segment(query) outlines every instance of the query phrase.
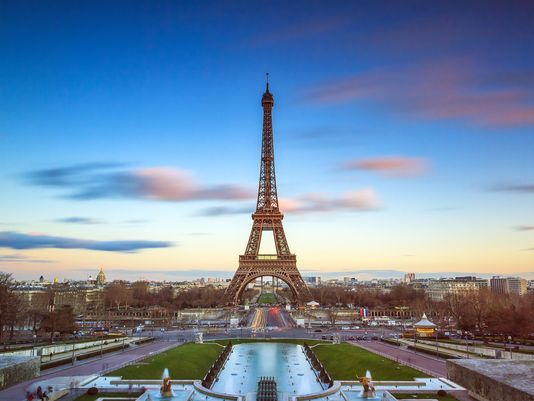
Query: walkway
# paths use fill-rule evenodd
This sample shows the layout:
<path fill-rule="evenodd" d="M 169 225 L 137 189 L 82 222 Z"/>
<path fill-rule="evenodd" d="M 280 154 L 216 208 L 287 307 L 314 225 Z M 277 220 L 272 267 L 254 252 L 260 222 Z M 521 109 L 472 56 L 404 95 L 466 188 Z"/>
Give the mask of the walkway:
<path fill-rule="evenodd" d="M 37 383 L 45 379 L 64 377 L 87 376 L 117 369 L 124 365 L 150 355 L 160 353 L 168 348 L 181 344 L 173 341 L 157 341 L 148 344 L 116 353 L 104 355 L 101 359 L 100 357 L 90 359 L 83 363 L 78 363 L 77 365 L 56 370 L 53 368 L 51 372 L 45 371 L 40 376 L 29 381 L 23 382 L 2 391 L 0 391 L 0 401 L 18 401 L 23 399 L 25 395 L 25 389 L 34 383 Z"/>
<path fill-rule="evenodd" d="M 71 361 L 74 356 L 78 357 L 79 356 L 101 351 L 105 353 L 114 348 L 125 348 L 129 345 L 134 348 L 136 342 L 140 341 L 144 337 L 128 337 L 130 338 L 112 339 L 107 339 L 98 344 L 91 347 L 74 350 L 74 355 L 72 350 L 48 355 L 41 357 L 41 365 L 45 365 L 51 362 L 64 361 Z"/>
<path fill-rule="evenodd" d="M 430 374 L 436 377 L 447 377 L 446 364 L 446 360 L 411 351 L 397 346 L 389 345 L 385 343 L 377 341 L 358 341 L 356 342 L 351 342 L 352 344 L 360 347 L 372 352 L 385 355 L 398 362 L 415 368 Z"/>

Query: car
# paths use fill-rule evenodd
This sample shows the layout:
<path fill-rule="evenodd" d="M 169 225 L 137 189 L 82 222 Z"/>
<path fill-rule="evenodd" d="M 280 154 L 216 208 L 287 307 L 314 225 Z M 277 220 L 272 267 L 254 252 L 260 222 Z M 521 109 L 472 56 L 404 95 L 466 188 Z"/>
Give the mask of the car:
<path fill-rule="evenodd" d="M 347 339 L 350 341 L 354 341 L 355 339 L 355 337 L 353 336 L 351 336 Z"/>
<path fill-rule="evenodd" d="M 327 338 L 327 336 L 326 335 L 322 335 L 321 338 L 322 340 L 326 340 Z"/>

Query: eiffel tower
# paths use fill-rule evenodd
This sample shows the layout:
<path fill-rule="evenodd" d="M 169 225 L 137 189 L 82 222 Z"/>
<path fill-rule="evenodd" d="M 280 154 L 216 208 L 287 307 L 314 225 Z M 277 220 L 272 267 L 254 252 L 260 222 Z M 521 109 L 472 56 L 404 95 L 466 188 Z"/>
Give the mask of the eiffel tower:
<path fill-rule="evenodd" d="M 310 293 L 296 265 L 296 255 L 291 254 L 282 224 L 283 216 L 279 209 L 275 172 L 272 121 L 272 109 L 274 105 L 274 97 L 269 91 L 268 73 L 267 75 L 266 90 L 262 97 L 263 117 L 262 147 L 261 156 L 259 185 L 256 211 L 252 214 L 253 224 L 249 239 L 244 254 L 239 256 L 239 266 L 230 284 L 225 293 L 225 303 L 230 304 L 238 304 L 247 285 L 258 278 L 271 276 L 281 280 L 288 285 L 296 301 L 302 303 L 310 299 Z M 259 254 L 262 236 L 265 231 L 273 233 L 276 250 L 276 254 Z"/>

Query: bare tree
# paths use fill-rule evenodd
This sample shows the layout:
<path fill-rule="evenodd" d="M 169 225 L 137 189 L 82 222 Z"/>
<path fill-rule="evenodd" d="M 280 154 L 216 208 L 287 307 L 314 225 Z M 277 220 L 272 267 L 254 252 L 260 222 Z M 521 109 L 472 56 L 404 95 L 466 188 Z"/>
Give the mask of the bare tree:
<path fill-rule="evenodd" d="M 337 320 L 339 316 L 339 310 L 335 308 L 332 307 L 328 309 L 328 316 L 330 323 L 333 326 L 331 327 L 335 327 Z"/>
<path fill-rule="evenodd" d="M 7 339 L 5 335 L 6 328 L 10 333 L 10 338 L 13 338 L 13 332 L 20 310 L 21 303 L 18 296 L 14 291 L 14 282 L 11 274 L 0 272 L 0 341 L 3 342 L 5 348 Z"/>
<path fill-rule="evenodd" d="M 105 294 L 106 304 L 109 306 L 113 305 L 119 310 L 121 306 L 128 306 L 130 303 L 132 298 L 132 294 L 126 283 L 119 281 L 115 281 L 108 285 L 105 290 Z"/>

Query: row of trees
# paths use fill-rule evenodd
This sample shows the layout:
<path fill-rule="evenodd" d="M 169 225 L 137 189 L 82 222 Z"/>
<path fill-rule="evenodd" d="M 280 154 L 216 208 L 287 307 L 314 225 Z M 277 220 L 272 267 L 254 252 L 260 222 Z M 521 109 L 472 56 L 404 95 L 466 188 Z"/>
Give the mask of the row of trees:
<path fill-rule="evenodd" d="M 458 329 L 474 333 L 499 335 L 505 337 L 509 336 L 523 338 L 534 336 L 534 294 L 530 293 L 522 296 L 510 294 L 496 294 L 487 289 L 448 295 L 443 302 L 436 304 L 434 310 L 441 318 L 442 322 L 451 318 Z"/>
<path fill-rule="evenodd" d="M 322 305 L 327 306 L 346 306 L 351 305 L 364 306 L 372 308 L 379 307 L 383 307 L 406 306 L 413 307 L 419 303 L 428 301 L 424 292 L 416 290 L 409 286 L 402 284 L 393 287 L 390 292 L 385 292 L 378 288 L 354 287 L 348 290 L 346 287 L 332 286 L 327 286 L 311 287 L 310 291 L 313 299 Z"/>
<path fill-rule="evenodd" d="M 41 297 L 40 303 L 35 303 L 31 305 L 24 301 L 24 298 L 15 291 L 15 284 L 11 274 L 0 272 L 0 343 L 5 345 L 14 341 L 16 329 L 22 326 L 30 329 L 33 335 L 49 335 L 52 341 L 56 333 L 63 334 L 71 334 L 76 328 L 73 310 L 71 306 L 63 306 L 59 308 L 55 308 L 53 304 L 53 294 L 50 290 Z"/>
<path fill-rule="evenodd" d="M 107 286 L 105 290 L 105 298 L 106 307 L 119 309 L 122 307 L 140 307 L 159 306 L 171 309 L 176 309 L 202 307 L 216 307 L 221 305 L 224 297 L 225 289 L 213 286 L 195 287 L 175 293 L 174 287 L 168 286 L 164 286 L 157 291 L 150 291 L 148 282 L 142 281 L 135 282 L 131 284 L 120 281 L 115 281 Z M 251 299 L 256 291 L 248 290 L 243 295 L 244 300 Z"/>
<path fill-rule="evenodd" d="M 443 301 L 433 301 L 422 291 L 402 284 L 393 287 L 387 293 L 378 289 L 361 287 L 347 288 L 332 286 L 323 286 L 310 288 L 313 298 L 323 306 L 329 307 L 364 306 L 374 309 L 398 307 L 408 307 L 414 314 L 419 315 L 426 311 L 439 326 L 471 332 L 484 333 L 526 338 L 534 332 L 534 294 L 519 296 L 493 293 L 487 289 L 448 295 Z M 53 288 L 42 296 L 42 305 L 27 306 L 14 290 L 14 283 L 11 275 L 0 272 L 0 343 L 13 339 L 15 328 L 22 325 L 29 326 L 35 334 L 49 333 L 52 338 L 55 332 L 68 333 L 75 330 L 72 306 L 57 308 L 53 306 Z M 225 290 L 214 286 L 196 287 L 177 292 L 170 286 L 165 286 L 156 292 L 150 290 L 147 282 L 140 281 L 133 284 L 117 281 L 108 285 L 104 291 L 104 300 L 103 311 L 107 308 L 143 307 L 158 306 L 172 310 L 184 308 L 207 307 L 215 307 L 221 305 Z M 244 293 L 244 300 L 253 298 L 257 291 L 249 290 Z M 292 297 L 287 289 L 280 292 L 288 299 Z"/>
<path fill-rule="evenodd" d="M 522 296 L 511 294 L 497 294 L 486 288 L 470 291 L 449 294 L 441 301 L 432 301 L 423 290 L 416 290 L 409 286 L 402 284 L 394 287 L 388 292 L 360 287 L 354 290 L 340 287 L 326 287 L 311 288 L 312 296 L 323 305 L 332 307 L 353 305 L 374 308 L 409 307 L 416 315 L 420 315 L 424 312 L 431 316 L 434 321 L 442 327 L 461 330 L 482 335 L 487 334 L 525 338 L 534 335 L 534 293 L 529 293 Z"/>
<path fill-rule="evenodd" d="M 312 298 L 325 307 L 363 306 L 374 309 L 384 309 L 396 307 L 408 307 L 416 316 L 426 312 L 439 326 L 471 332 L 495 334 L 518 337 L 525 337 L 534 332 L 534 294 L 519 296 L 508 294 L 496 294 L 487 289 L 448 295 L 443 301 L 433 301 L 423 291 L 404 284 L 393 286 L 388 292 L 377 289 L 361 287 L 347 288 L 336 286 L 323 286 L 310 288 Z M 106 307 L 120 308 L 125 306 L 144 307 L 156 305 L 172 309 L 220 306 L 225 290 L 210 286 L 192 288 L 175 294 L 172 287 L 164 287 L 157 292 L 149 291 L 147 282 L 137 282 L 130 285 L 124 282 L 113 282 L 105 290 Z M 291 299 L 290 291 L 286 289 L 280 292 L 285 298 Z M 245 299 L 254 297 L 255 291 L 246 291 Z"/>

